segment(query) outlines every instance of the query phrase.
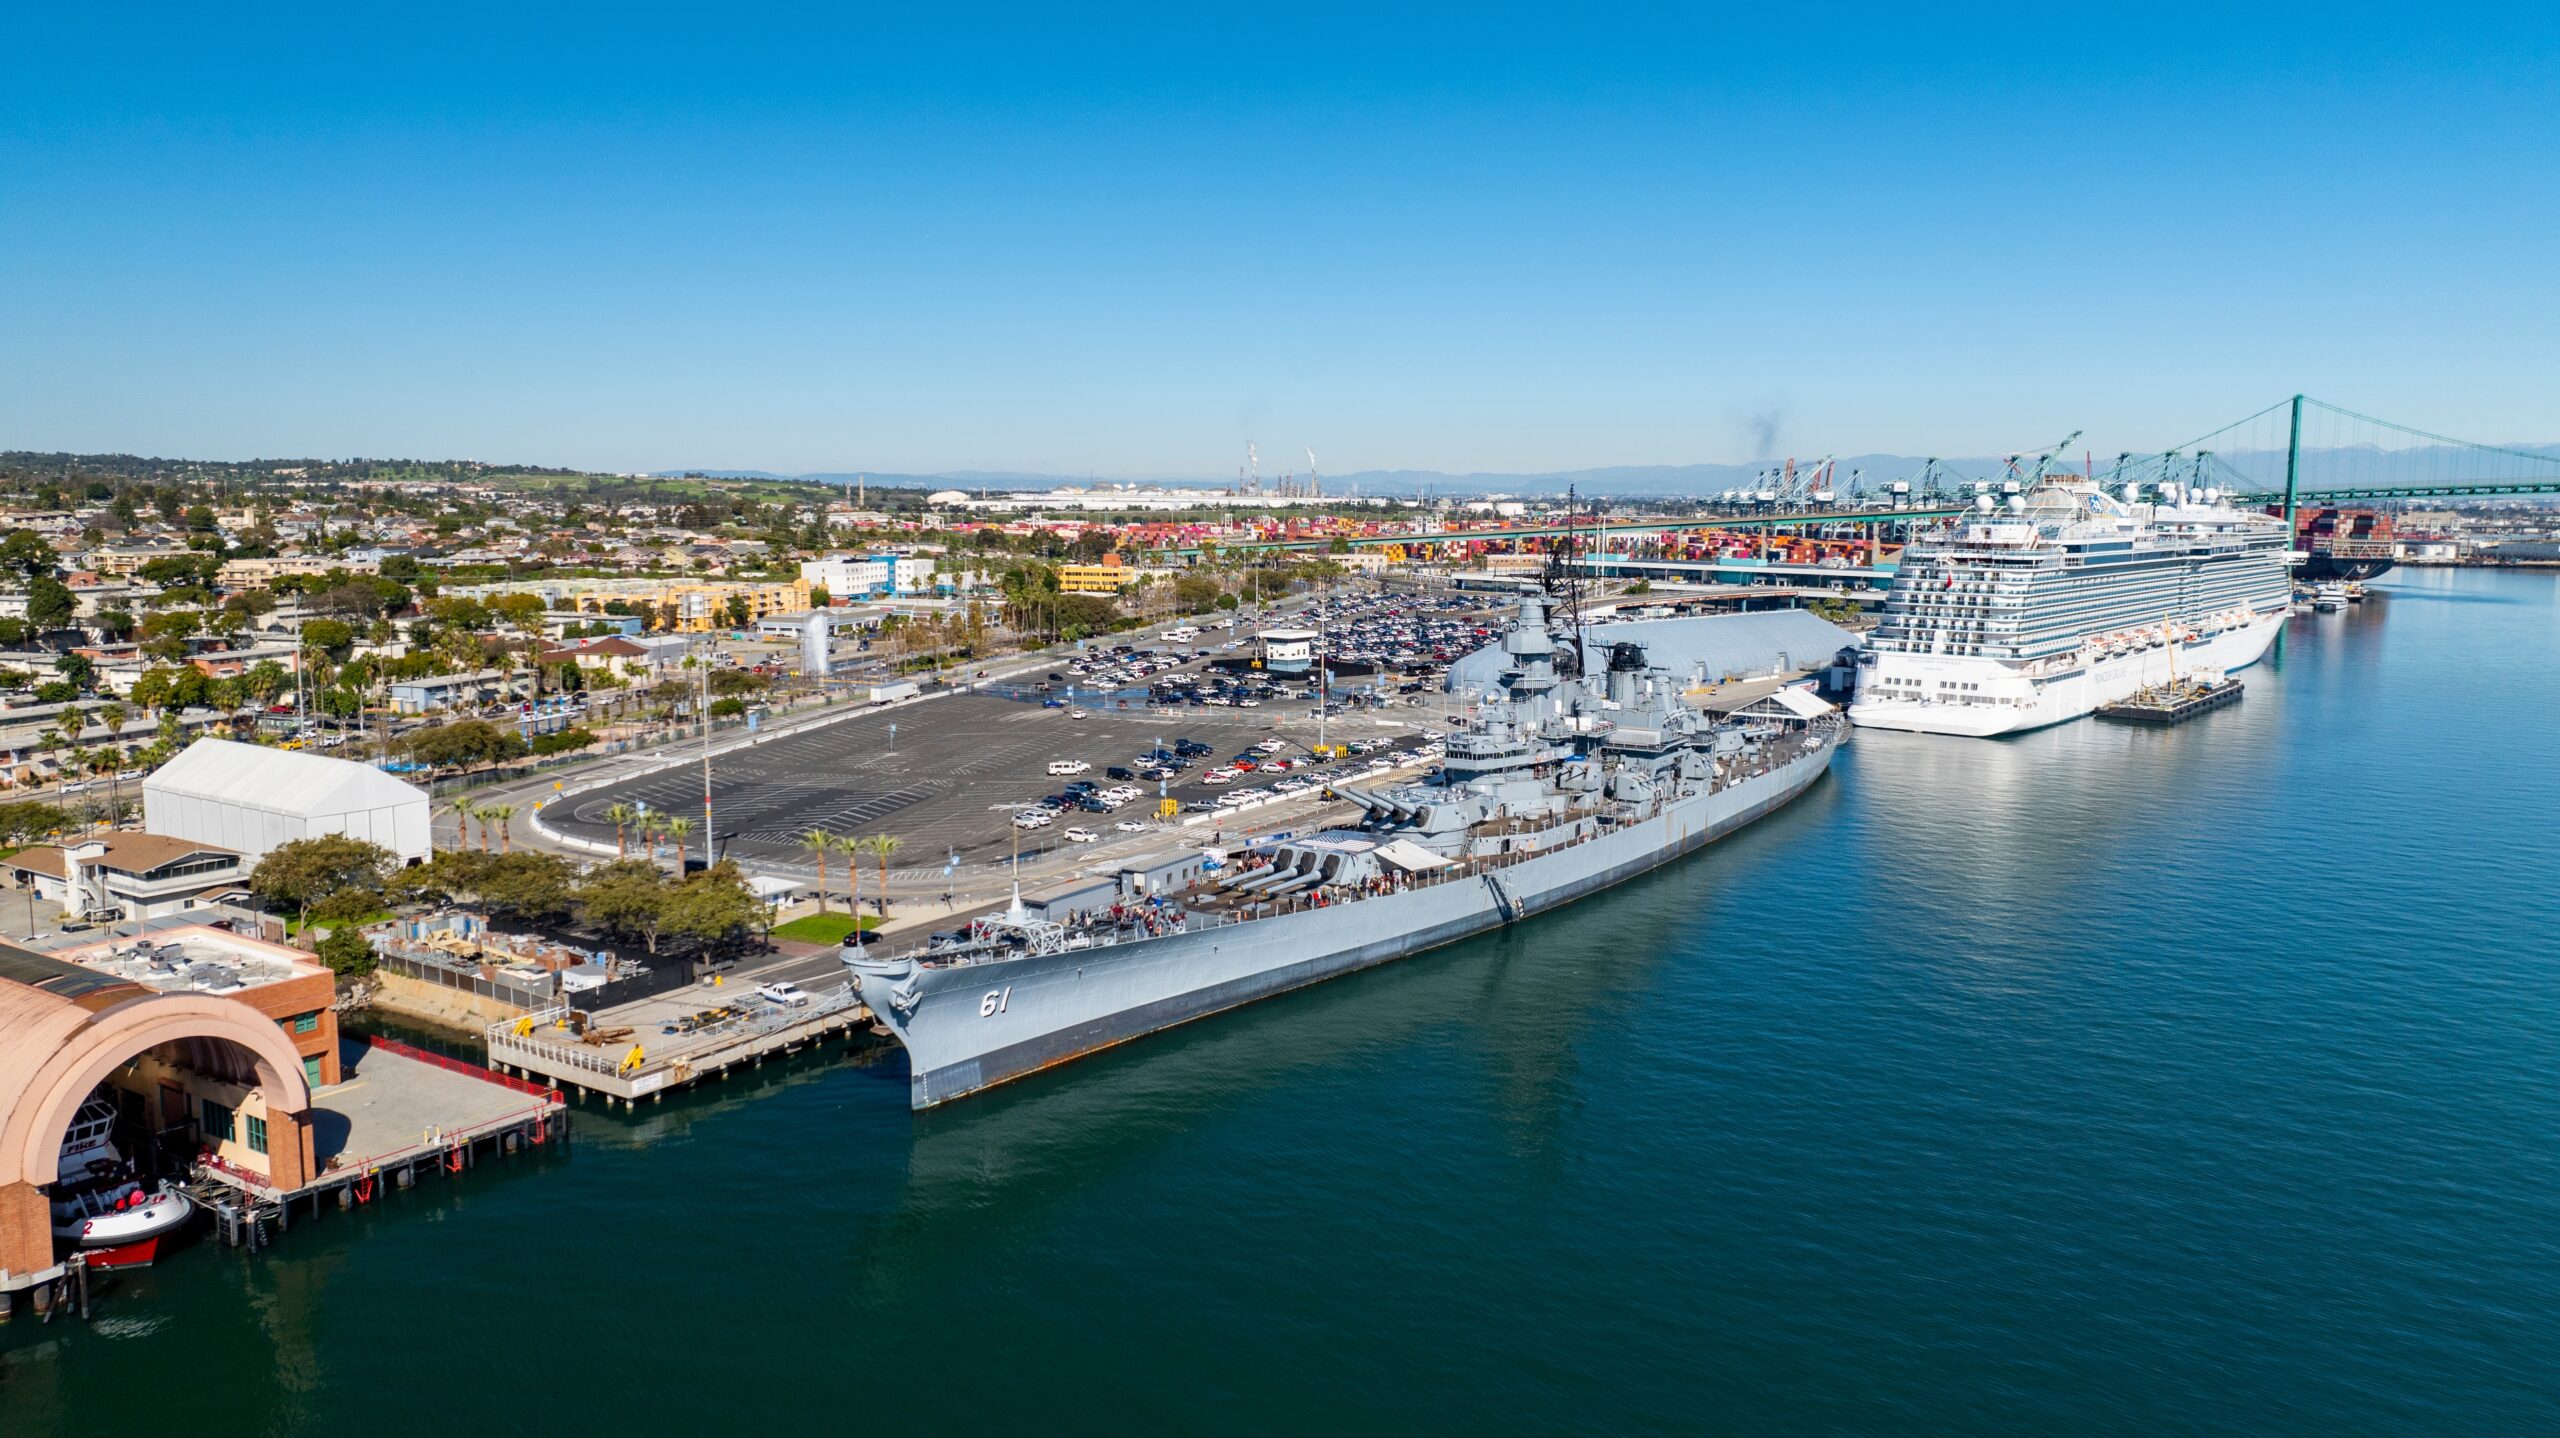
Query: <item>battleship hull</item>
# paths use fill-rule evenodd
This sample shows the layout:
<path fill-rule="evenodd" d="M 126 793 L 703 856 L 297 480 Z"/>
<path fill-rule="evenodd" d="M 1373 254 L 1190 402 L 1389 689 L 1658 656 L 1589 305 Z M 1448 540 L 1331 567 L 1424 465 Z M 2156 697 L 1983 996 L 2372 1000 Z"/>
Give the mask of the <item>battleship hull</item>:
<path fill-rule="evenodd" d="M 947 968 L 868 961 L 853 967 L 866 1002 L 910 1051 L 912 1108 L 927 1108 L 1185 1022 L 1471 936 L 1572 902 L 1707 845 L 1794 799 L 1825 772 L 1844 728 L 1809 745 L 1796 741 L 1763 772 L 1669 804 L 1652 816 L 1571 846 L 1521 857 L 1409 890 L 1141 940 Z"/>

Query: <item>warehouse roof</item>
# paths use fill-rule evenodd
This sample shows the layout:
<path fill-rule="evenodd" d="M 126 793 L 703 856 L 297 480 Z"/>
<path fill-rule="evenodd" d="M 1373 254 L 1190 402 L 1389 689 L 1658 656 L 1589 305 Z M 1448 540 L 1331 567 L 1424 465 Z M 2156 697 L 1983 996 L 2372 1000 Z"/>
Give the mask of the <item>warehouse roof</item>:
<path fill-rule="evenodd" d="M 145 780 L 146 793 L 206 799 L 256 811 L 291 816 L 323 816 L 427 801 L 425 791 L 363 763 L 206 737 L 197 742 Z"/>
<path fill-rule="evenodd" d="M 1630 641 L 1645 646 L 1649 662 L 1684 682 L 1699 677 L 1711 682 L 1728 676 L 1819 667 L 1857 639 L 1852 633 L 1801 608 L 1711 616 L 1588 624 L 1584 630 L 1593 653 L 1592 671 L 1604 668 L 1607 645 Z M 1497 641 L 1455 662 L 1448 671 L 1448 689 L 1492 689 L 1506 661 Z"/>

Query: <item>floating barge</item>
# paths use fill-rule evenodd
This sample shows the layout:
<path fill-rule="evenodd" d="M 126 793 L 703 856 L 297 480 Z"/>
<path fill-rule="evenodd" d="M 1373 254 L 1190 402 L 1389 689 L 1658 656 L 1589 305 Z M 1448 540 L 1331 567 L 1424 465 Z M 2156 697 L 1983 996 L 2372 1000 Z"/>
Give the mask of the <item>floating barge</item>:
<path fill-rule="evenodd" d="M 2239 680 L 2224 678 L 2215 682 L 2181 681 L 2143 688 L 2119 701 L 2099 707 L 2096 712 L 2102 718 L 2123 722 L 2165 726 L 2177 724 L 2209 711 L 2238 702 L 2244 688 Z"/>

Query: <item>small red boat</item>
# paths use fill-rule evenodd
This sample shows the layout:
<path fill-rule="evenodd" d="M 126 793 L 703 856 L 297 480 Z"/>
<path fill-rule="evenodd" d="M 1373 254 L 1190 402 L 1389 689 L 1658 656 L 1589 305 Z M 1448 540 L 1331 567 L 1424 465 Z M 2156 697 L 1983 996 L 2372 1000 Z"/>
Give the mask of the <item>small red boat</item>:
<path fill-rule="evenodd" d="M 195 1201 L 166 1182 L 147 1190 L 111 1141 L 116 1109 L 103 1095 L 94 1095 L 80 1108 L 67 1132 L 61 1155 L 60 1176 L 51 1191 L 52 1230 L 57 1240 L 70 1246 L 92 1269 L 146 1266 L 155 1260 L 163 1240 L 183 1227 L 195 1213 Z"/>

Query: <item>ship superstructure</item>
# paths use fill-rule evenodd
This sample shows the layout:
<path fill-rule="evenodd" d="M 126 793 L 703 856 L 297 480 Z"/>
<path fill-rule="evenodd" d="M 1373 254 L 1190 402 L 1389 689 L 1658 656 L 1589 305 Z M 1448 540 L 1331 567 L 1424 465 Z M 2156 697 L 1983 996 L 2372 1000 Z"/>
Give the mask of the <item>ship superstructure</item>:
<path fill-rule="evenodd" d="M 2289 537 L 2281 521 L 2230 507 L 2214 489 L 2165 485 L 2149 500 L 2134 486 L 2111 494 L 2090 480 L 2048 476 L 2009 496 L 1978 495 L 1973 510 L 1940 533 L 1908 545 L 1881 623 L 1862 650 L 1852 721 L 1868 726 L 1978 737 L 2019 732 L 2079 717 L 2148 685 L 2239 669 L 2261 658 L 2284 623 L 2290 600 Z"/>
<path fill-rule="evenodd" d="M 1551 634 L 1545 600 L 1531 596 L 1501 641 L 1507 662 L 1498 684 L 1448 737 L 1443 766 L 1426 782 L 1335 792 L 1359 811 L 1353 823 L 1238 850 L 1215 878 L 1172 894 L 1140 894 L 1063 919 L 1012 908 L 915 952 L 877 958 L 849 949 L 846 962 L 866 1003 L 910 1050 L 912 1105 L 926 1107 L 1206 1014 L 1507 924 L 1605 888 L 1710 842 L 1793 799 L 1823 773 L 1847 728 L 1838 713 L 1809 699 L 1762 715 L 1721 720 L 1691 708 L 1677 682 L 1630 643 L 1588 655 L 1573 633 Z"/>

